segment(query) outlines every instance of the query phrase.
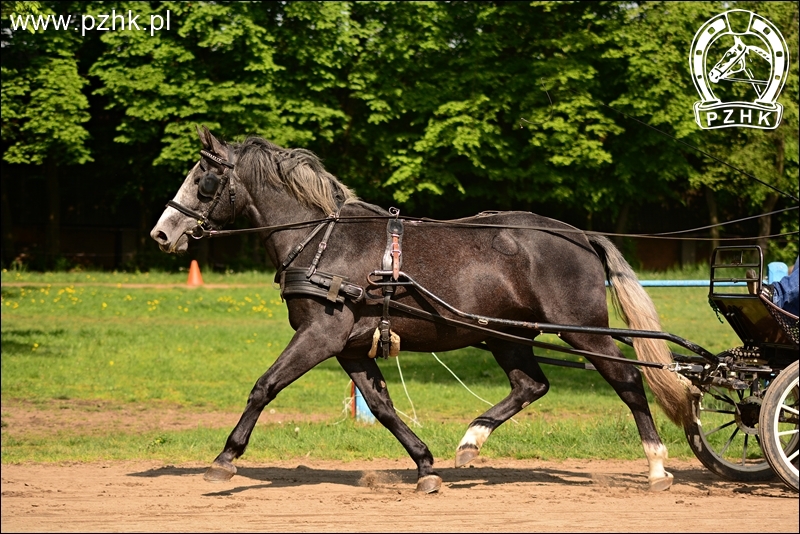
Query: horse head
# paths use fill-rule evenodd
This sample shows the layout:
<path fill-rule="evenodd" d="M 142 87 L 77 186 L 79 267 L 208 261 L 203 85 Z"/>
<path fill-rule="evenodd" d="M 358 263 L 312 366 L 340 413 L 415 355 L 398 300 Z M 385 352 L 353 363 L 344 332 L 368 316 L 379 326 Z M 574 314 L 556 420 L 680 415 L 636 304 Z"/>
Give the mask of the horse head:
<path fill-rule="evenodd" d="M 172 200 L 168 202 L 165 210 L 150 234 L 164 252 L 185 252 L 188 247 L 188 236 L 201 237 L 206 230 L 218 228 L 233 220 L 236 214 L 236 183 L 238 179 L 234 170 L 235 152 L 229 145 L 216 139 L 205 126 L 197 131 L 202 145 L 201 158 L 188 173 L 182 185 Z"/>
<path fill-rule="evenodd" d="M 734 36 L 734 45 L 727 50 L 721 59 L 708 73 L 709 79 L 714 83 L 718 83 L 719 80 L 741 71 L 745 68 L 745 58 L 748 48 L 738 36 Z"/>

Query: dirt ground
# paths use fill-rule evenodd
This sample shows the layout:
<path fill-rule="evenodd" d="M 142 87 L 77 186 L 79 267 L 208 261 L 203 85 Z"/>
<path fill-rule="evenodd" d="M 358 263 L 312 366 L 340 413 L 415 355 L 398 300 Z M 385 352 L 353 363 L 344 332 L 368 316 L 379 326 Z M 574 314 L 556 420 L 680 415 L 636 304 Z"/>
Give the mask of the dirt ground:
<path fill-rule="evenodd" d="M 240 462 L 238 475 L 228 483 L 210 484 L 202 480 L 205 464 L 167 465 L 150 462 L 111 462 L 69 465 L 3 465 L 2 470 L 2 532 L 176 532 L 180 531 L 415 532 L 753 532 L 798 532 L 798 497 L 778 483 L 745 485 L 720 481 L 695 462 L 672 462 L 676 483 L 668 492 L 647 493 L 643 462 L 575 461 L 559 462 L 487 460 L 473 467 L 439 469 L 445 481 L 440 494 L 418 495 L 413 492 L 415 480 L 410 460 L 378 460 L 354 463 L 323 461 L 283 462 L 261 465 Z"/>
<path fill-rule="evenodd" d="M 229 483 L 211 484 L 201 478 L 207 464 L 169 465 L 153 461 L 62 464 L 2 465 L 2 532 L 175 532 L 179 531 L 414 532 L 795 532 L 800 529 L 799 496 L 778 482 L 753 484 L 731 483 L 719 479 L 695 461 L 669 461 L 676 483 L 666 493 L 647 492 L 646 461 L 561 461 L 478 459 L 471 467 L 454 469 L 450 458 L 437 460 L 437 468 L 444 481 L 440 494 L 415 495 L 415 469 L 410 459 L 348 462 L 301 460 L 264 463 L 238 462 L 239 472 Z M 77 404 L 71 400 L 41 411 L 20 403 L 3 403 L 4 432 L 13 432 L 23 420 L 29 429 L 52 430 L 60 424 L 70 424 L 79 432 L 93 432 L 93 427 L 109 423 L 108 410 L 113 410 L 116 423 L 127 431 L 146 430 L 153 426 L 176 429 L 196 425 L 201 414 L 165 407 L 157 413 L 131 408 Z M 282 417 L 268 412 L 264 417 Z"/>

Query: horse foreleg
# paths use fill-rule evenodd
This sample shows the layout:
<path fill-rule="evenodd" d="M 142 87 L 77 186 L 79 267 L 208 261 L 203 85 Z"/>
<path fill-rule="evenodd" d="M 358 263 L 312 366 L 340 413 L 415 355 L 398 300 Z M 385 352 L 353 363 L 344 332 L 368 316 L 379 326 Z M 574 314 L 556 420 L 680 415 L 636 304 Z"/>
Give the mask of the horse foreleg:
<path fill-rule="evenodd" d="M 672 486 L 673 475 L 665 470 L 664 463 L 668 456 L 668 452 L 657 431 L 646 397 L 641 372 L 633 365 L 588 357 L 597 370 L 610 385 L 631 411 L 638 430 L 649 466 L 649 485 L 651 491 L 663 491 Z M 562 337 L 574 347 L 604 354 L 624 356 L 616 345 L 608 336 L 566 335 Z"/>
<path fill-rule="evenodd" d="M 400 442 L 417 465 L 418 475 L 417 492 L 426 493 L 433 493 L 439 490 L 443 480 L 433 469 L 433 457 L 428 448 L 399 417 L 394 408 L 384 379 L 379 367 L 374 359 L 367 358 L 353 359 L 338 357 L 339 362 L 361 392 L 366 402 L 376 419 L 394 435 L 396 439 Z"/>
<path fill-rule="evenodd" d="M 286 387 L 322 361 L 339 353 L 343 347 L 343 341 L 337 342 L 334 336 L 318 328 L 311 332 L 307 329 L 299 330 L 272 366 L 258 379 L 251 392 L 245 409 L 239 421 L 227 439 L 224 449 L 216 458 L 204 476 L 205 480 L 213 482 L 226 481 L 233 477 L 237 470 L 232 461 L 244 454 L 253 430 L 263 409 Z"/>
<path fill-rule="evenodd" d="M 455 467 L 464 466 L 478 456 L 482 446 L 495 429 L 533 402 L 546 394 L 549 388 L 549 384 L 539 365 L 532 357 L 532 352 L 529 347 L 493 339 L 487 342 L 492 353 L 498 363 L 507 375 L 511 386 L 511 391 L 504 399 L 473 421 L 456 449 Z"/>

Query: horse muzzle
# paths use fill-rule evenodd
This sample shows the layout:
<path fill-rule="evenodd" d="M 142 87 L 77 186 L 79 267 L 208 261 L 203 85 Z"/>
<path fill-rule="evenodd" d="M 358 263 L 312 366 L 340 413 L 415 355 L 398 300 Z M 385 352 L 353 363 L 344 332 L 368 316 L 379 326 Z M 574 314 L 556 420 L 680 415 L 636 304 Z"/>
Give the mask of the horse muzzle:
<path fill-rule="evenodd" d="M 156 226 L 150 233 L 151 238 L 157 242 L 161 251 L 168 253 L 181 253 L 188 250 L 188 239 L 187 234 L 182 232 L 176 236 L 170 236 L 169 232 Z"/>

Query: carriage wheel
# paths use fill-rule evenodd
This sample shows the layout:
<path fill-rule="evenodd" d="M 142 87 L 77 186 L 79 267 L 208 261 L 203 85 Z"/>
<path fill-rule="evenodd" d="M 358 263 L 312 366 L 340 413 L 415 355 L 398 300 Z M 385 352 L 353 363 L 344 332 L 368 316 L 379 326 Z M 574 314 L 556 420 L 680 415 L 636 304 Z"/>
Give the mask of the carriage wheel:
<path fill-rule="evenodd" d="M 769 387 L 765 395 L 760 416 L 760 428 L 762 444 L 766 458 L 779 477 L 790 487 L 798 492 L 798 481 L 799 425 L 800 418 L 798 414 L 798 360 L 782 371 Z"/>
<path fill-rule="evenodd" d="M 751 385 L 750 390 L 736 391 L 723 388 L 713 387 L 693 403 L 693 420 L 683 428 L 690 447 L 703 465 L 716 474 L 726 479 L 742 482 L 755 482 L 773 480 L 775 473 L 763 454 L 758 430 L 759 418 L 762 402 L 759 396 L 753 395 L 757 387 L 765 388 L 764 379 L 759 379 Z"/>

